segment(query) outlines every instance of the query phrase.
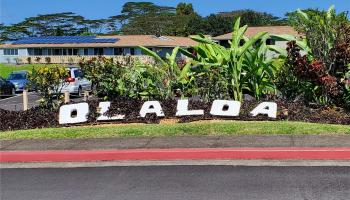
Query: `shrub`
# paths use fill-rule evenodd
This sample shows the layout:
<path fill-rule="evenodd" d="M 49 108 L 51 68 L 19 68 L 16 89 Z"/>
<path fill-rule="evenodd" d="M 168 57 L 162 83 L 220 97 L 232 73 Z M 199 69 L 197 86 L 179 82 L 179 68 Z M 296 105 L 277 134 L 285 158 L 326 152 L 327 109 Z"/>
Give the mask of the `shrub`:
<path fill-rule="evenodd" d="M 350 38 L 349 34 L 350 29 L 350 25 L 347 19 L 347 13 L 336 14 L 333 5 L 327 12 L 323 11 L 313 10 L 299 11 L 289 14 L 290 20 L 296 29 L 306 35 L 307 39 L 300 41 L 292 37 L 282 36 L 282 38 L 289 40 L 288 55 L 287 62 L 278 78 L 279 88 L 285 96 L 293 97 L 303 95 L 306 101 L 322 104 L 335 104 L 342 107 L 350 108 L 349 92 L 346 86 L 346 75 L 349 70 L 348 66 L 350 62 Z M 306 52 L 305 56 L 300 56 L 300 48 Z"/>
<path fill-rule="evenodd" d="M 69 65 L 73 65 L 74 63 L 74 59 L 70 57 L 69 59 L 68 57 L 68 63 Z"/>
<path fill-rule="evenodd" d="M 51 57 L 45 57 L 45 60 L 46 64 L 50 64 L 51 62 Z"/>
<path fill-rule="evenodd" d="M 300 10 L 288 14 L 290 22 L 296 30 L 306 35 L 307 41 L 307 45 L 311 48 L 312 54 L 317 60 L 325 64 L 327 71 L 333 70 L 335 59 L 332 57 L 331 50 L 336 44 L 337 39 L 342 38 L 344 34 L 349 34 L 345 32 L 338 31 L 341 27 L 348 23 L 347 12 L 343 12 L 337 15 L 333 5 L 331 6 L 328 11 L 311 10 L 311 9 L 302 11 Z"/>
<path fill-rule="evenodd" d="M 27 61 L 29 65 L 30 64 L 32 63 L 32 58 L 31 57 L 27 57 Z"/>
<path fill-rule="evenodd" d="M 41 57 L 36 57 L 35 60 L 37 63 L 40 63 L 41 59 Z"/>
<path fill-rule="evenodd" d="M 159 70 L 158 72 L 162 79 L 163 84 L 165 89 L 164 94 L 165 98 L 172 98 L 179 95 L 174 91 L 183 91 L 186 84 L 189 84 L 188 79 L 188 73 L 190 69 L 190 63 L 185 64 L 184 62 L 177 63 L 177 56 L 179 51 L 179 47 L 174 48 L 171 55 L 167 53 L 165 57 L 163 58 L 158 55 L 157 52 L 154 52 L 145 47 L 140 46 L 143 53 L 152 57 L 158 62 L 158 66 L 156 66 Z"/>
<path fill-rule="evenodd" d="M 21 64 L 22 60 L 19 58 L 14 58 L 14 59 L 16 63 L 16 65 L 17 65 Z"/>
<path fill-rule="evenodd" d="M 135 63 L 130 60 L 125 62 L 116 62 L 111 58 L 98 57 L 100 58 L 93 58 L 89 60 L 83 60 L 80 62 L 80 66 L 86 77 L 88 79 L 92 82 L 95 94 L 112 100 L 118 97 L 125 97 L 137 99 L 163 99 L 166 93 L 164 83 L 164 79 L 162 79 L 162 72 L 157 66 L 153 66 Z"/>
<path fill-rule="evenodd" d="M 41 106 L 45 108 L 53 109 L 60 105 L 61 91 L 63 86 L 67 84 L 64 80 L 68 77 L 68 72 L 65 67 L 60 65 L 54 66 L 40 66 L 35 68 L 29 73 L 28 77 L 29 81 L 29 85 L 36 88 L 42 98 Z"/>

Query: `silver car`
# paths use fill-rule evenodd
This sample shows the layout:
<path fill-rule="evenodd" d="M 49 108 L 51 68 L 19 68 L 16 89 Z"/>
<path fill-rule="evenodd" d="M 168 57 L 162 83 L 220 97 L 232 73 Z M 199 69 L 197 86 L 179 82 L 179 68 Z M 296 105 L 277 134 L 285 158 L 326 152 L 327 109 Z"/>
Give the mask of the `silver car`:
<path fill-rule="evenodd" d="M 61 93 L 65 93 L 67 91 L 71 94 L 76 94 L 74 95 L 82 96 L 85 91 L 91 91 L 91 82 L 85 78 L 80 68 L 74 67 L 70 67 L 66 69 L 70 70 L 69 71 L 69 76 L 66 80 L 65 79 L 66 83 L 62 88 Z"/>

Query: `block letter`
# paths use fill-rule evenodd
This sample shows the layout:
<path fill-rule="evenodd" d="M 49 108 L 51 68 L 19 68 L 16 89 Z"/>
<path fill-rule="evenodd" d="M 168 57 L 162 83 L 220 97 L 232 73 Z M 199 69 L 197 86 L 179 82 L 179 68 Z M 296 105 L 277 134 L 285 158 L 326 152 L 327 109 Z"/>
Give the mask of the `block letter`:
<path fill-rule="evenodd" d="M 80 103 L 76 104 L 64 105 L 60 107 L 59 116 L 59 124 L 69 124 L 82 123 L 87 121 L 87 116 L 89 112 L 89 107 L 87 103 Z"/>
<path fill-rule="evenodd" d="M 263 102 L 257 106 L 251 113 L 254 116 L 256 116 L 260 114 L 266 114 L 271 118 L 276 118 L 277 116 L 277 104 L 273 102 Z"/>
<path fill-rule="evenodd" d="M 161 106 L 159 102 L 157 101 L 146 101 L 143 105 L 140 111 L 140 115 L 141 117 L 145 117 L 146 115 L 150 113 L 154 113 L 159 117 L 164 117 L 164 114 Z"/>
<path fill-rule="evenodd" d="M 177 105 L 177 109 L 176 116 L 182 116 L 199 115 L 204 115 L 204 110 L 188 110 L 188 106 L 189 102 L 188 100 L 178 100 Z"/>
<path fill-rule="evenodd" d="M 109 109 L 111 103 L 109 102 L 100 102 L 99 104 L 100 112 L 99 110 L 100 115 L 97 119 L 97 121 L 105 121 L 116 120 L 120 120 L 125 118 L 125 115 L 118 115 L 110 117 L 106 115 L 106 113 Z"/>
<path fill-rule="evenodd" d="M 211 109 L 210 114 L 216 116 L 238 116 L 240 111 L 241 102 L 237 101 L 221 100 L 215 100 L 212 105 Z"/>

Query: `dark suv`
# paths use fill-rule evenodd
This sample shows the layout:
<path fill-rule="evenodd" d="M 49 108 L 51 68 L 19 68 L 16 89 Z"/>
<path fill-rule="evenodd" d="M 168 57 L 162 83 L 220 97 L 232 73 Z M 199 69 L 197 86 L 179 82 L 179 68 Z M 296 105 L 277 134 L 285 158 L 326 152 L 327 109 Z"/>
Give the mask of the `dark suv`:
<path fill-rule="evenodd" d="M 1 77 L 0 78 L 0 97 L 5 96 L 13 96 L 15 95 L 16 89 L 14 85 L 10 82 Z"/>

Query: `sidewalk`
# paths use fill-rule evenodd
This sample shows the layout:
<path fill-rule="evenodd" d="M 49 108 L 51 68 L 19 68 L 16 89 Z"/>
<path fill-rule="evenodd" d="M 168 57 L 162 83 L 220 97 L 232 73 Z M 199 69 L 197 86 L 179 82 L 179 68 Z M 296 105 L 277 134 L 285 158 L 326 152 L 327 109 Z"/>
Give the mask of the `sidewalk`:
<path fill-rule="evenodd" d="M 10 140 L 0 141 L 0 151 L 30 151 L 69 150 L 98 150 L 121 149 L 160 149 L 183 148 L 255 148 L 278 147 L 350 147 L 350 135 L 242 135 L 238 136 L 199 136 L 163 137 L 112 138 L 90 139 L 63 139 L 41 140 Z"/>

